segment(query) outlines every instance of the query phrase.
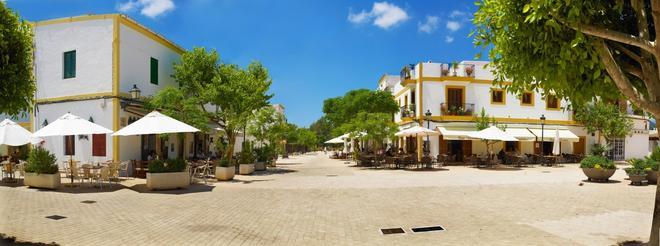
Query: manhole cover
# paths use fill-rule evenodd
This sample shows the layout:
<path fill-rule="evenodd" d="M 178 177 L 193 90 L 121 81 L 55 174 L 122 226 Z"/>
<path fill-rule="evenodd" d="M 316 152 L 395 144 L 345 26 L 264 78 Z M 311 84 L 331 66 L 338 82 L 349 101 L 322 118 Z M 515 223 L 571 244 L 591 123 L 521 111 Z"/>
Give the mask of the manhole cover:
<path fill-rule="evenodd" d="M 550 173 L 550 171 L 542 171 L 542 173 Z"/>
<path fill-rule="evenodd" d="M 325 176 L 329 177 L 336 177 L 339 175 L 333 174 L 330 174 Z"/>
<path fill-rule="evenodd" d="M 412 228 L 411 230 L 416 233 L 421 232 L 441 231 L 442 231 L 446 230 L 441 226 L 430 226 L 428 227 L 420 227 Z"/>
<path fill-rule="evenodd" d="M 46 218 L 54 220 L 58 220 L 63 219 L 68 217 L 66 217 L 58 215 L 52 215 L 50 216 L 46 216 Z"/>
<path fill-rule="evenodd" d="M 382 234 L 384 235 L 395 234 L 402 234 L 406 232 L 401 228 L 387 228 L 385 229 L 380 229 Z"/>
<path fill-rule="evenodd" d="M 90 204 L 96 203 L 96 201 L 90 200 L 84 200 L 86 201 L 81 201 L 81 203 Z"/>

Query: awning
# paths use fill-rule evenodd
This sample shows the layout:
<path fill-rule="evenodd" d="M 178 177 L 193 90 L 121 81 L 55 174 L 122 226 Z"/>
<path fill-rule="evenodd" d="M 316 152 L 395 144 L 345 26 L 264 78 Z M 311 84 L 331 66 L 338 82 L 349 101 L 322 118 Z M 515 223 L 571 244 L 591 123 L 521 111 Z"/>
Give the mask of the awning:
<path fill-rule="evenodd" d="M 557 133 L 555 132 L 558 131 L 559 133 L 560 142 L 561 141 L 578 142 L 580 138 L 569 130 L 563 130 L 545 129 L 542 131 L 539 129 L 530 128 L 529 130 L 540 140 L 543 135 L 544 142 L 545 141 L 554 141 L 554 139 Z"/>
<path fill-rule="evenodd" d="M 455 128 L 437 127 L 437 130 L 440 131 L 441 135 L 443 136 L 443 140 L 472 140 L 469 136 L 469 134 L 473 133 L 476 131 L 462 128 Z"/>
<path fill-rule="evenodd" d="M 516 138 L 520 141 L 534 141 L 536 137 L 535 135 L 530 132 L 527 128 L 507 128 L 506 127 L 505 132 Z"/>

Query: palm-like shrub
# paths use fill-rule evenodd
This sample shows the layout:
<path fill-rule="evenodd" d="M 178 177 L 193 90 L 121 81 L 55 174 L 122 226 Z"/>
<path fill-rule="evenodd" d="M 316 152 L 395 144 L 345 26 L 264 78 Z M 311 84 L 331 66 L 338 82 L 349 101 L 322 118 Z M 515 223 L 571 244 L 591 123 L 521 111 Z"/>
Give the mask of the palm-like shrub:
<path fill-rule="evenodd" d="M 628 160 L 628 162 L 631 166 L 630 168 L 626 168 L 625 170 L 628 175 L 645 175 L 647 174 L 647 170 L 651 170 L 647 166 L 646 161 L 641 159 L 630 159 L 632 160 Z"/>
<path fill-rule="evenodd" d="M 58 167 L 56 164 L 56 157 L 51 153 L 47 150 L 43 148 L 36 148 L 31 150 L 28 156 L 27 163 L 25 167 L 25 172 L 31 173 L 44 174 L 54 174 L 58 172 Z"/>

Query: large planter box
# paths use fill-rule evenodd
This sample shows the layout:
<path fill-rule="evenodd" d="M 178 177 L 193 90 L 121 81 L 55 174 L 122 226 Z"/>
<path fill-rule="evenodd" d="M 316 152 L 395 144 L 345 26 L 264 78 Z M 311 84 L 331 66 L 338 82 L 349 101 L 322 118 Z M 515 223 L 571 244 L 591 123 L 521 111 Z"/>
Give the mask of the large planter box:
<path fill-rule="evenodd" d="M 608 181 L 611 176 L 615 173 L 616 169 L 606 169 L 598 168 L 600 169 L 592 168 L 582 168 L 583 172 L 588 178 L 589 181 L 593 181 L 604 182 Z"/>
<path fill-rule="evenodd" d="M 54 189 L 58 189 L 61 183 L 60 173 L 58 172 L 54 174 L 44 174 L 30 173 L 26 172 L 24 179 L 24 185 L 31 187 L 39 188 Z"/>
<path fill-rule="evenodd" d="M 234 166 L 224 167 L 217 166 L 215 169 L 215 176 L 217 180 L 222 181 L 232 180 L 234 178 L 235 172 L 235 168 Z"/>
<path fill-rule="evenodd" d="M 255 163 L 255 170 L 258 171 L 265 171 L 267 169 L 266 164 L 265 162 L 259 162 Z"/>
<path fill-rule="evenodd" d="M 239 164 L 239 174 L 244 175 L 248 175 L 254 172 L 255 170 L 255 164 Z"/>
<path fill-rule="evenodd" d="M 170 189 L 185 188 L 190 185 L 190 172 L 172 172 L 168 173 L 146 173 L 147 184 L 147 188 L 151 190 L 165 190 Z"/>
<path fill-rule="evenodd" d="M 648 171 L 647 174 L 646 178 L 648 181 L 648 183 L 651 183 L 656 184 L 658 179 L 658 175 L 660 174 L 660 171 Z"/>
<path fill-rule="evenodd" d="M 628 174 L 629 178 L 630 182 L 631 180 L 631 185 L 642 185 L 643 181 L 647 180 L 646 179 L 646 175 L 642 174 L 643 175 L 634 175 Z"/>

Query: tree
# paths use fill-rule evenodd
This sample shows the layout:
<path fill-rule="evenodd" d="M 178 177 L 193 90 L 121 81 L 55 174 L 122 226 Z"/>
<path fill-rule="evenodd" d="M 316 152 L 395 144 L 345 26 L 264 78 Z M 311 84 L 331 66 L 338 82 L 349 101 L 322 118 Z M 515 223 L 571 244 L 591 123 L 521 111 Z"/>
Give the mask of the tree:
<path fill-rule="evenodd" d="M 236 137 L 240 131 L 244 131 L 250 119 L 254 116 L 254 112 L 268 105 L 268 101 L 273 96 L 267 93 L 272 82 L 267 71 L 259 62 L 252 62 L 245 70 L 233 64 L 221 63 L 219 56 L 215 50 L 208 52 L 203 48 L 196 48 L 183 54 L 179 63 L 175 64 L 173 77 L 178 84 L 177 88 L 172 87 L 159 91 L 153 98 L 149 99 L 147 104 L 151 107 L 160 109 L 180 120 L 193 125 L 201 129 L 207 129 L 206 122 L 212 122 L 218 125 L 223 129 L 228 140 L 225 153 L 226 159 L 232 159 Z"/>
<path fill-rule="evenodd" d="M 583 105 L 597 98 L 604 101 L 625 98 L 638 107 L 652 114 L 657 120 L 660 115 L 660 47 L 656 35 L 660 29 L 660 1 L 628 0 L 578 1 L 546 0 L 484 0 L 477 3 L 479 8 L 474 17 L 476 29 L 473 33 L 476 45 L 489 49 L 489 54 L 495 74 L 495 83 L 510 81 L 509 91 L 516 92 L 541 88 L 546 94 L 553 93 L 560 97 L 569 99 L 572 105 Z M 660 186 L 658 186 L 649 245 L 657 245 L 660 227 Z"/>
<path fill-rule="evenodd" d="M 370 139 L 377 149 L 381 148 L 384 141 L 388 139 L 392 139 L 398 130 L 398 126 L 393 122 L 390 114 L 384 113 L 375 113 L 359 112 L 351 121 L 343 125 L 340 128 L 342 132 L 349 132 L 352 139 L 359 139 L 369 141 Z"/>
<path fill-rule="evenodd" d="M 600 138 L 602 137 L 609 143 L 614 138 L 626 137 L 632 129 L 633 125 L 631 120 L 615 105 L 602 102 L 597 102 L 592 104 L 588 104 L 582 107 L 576 108 L 575 119 L 584 126 L 588 133 L 592 134 L 598 132 L 599 136 L 596 143 L 600 144 Z"/>
<path fill-rule="evenodd" d="M 332 124 L 333 128 L 339 127 L 339 126 L 352 120 L 359 112 L 380 113 L 387 113 L 392 114 L 397 112 L 399 108 L 392 95 L 386 91 L 375 91 L 364 89 L 348 91 L 344 96 L 326 99 L 323 106 L 323 111 L 328 121 Z"/>
<path fill-rule="evenodd" d="M 305 128 L 298 128 L 296 131 L 296 140 L 294 143 L 299 145 L 299 146 L 303 147 L 307 150 L 314 149 L 317 145 L 317 137 L 315 133 L 309 129 Z"/>
<path fill-rule="evenodd" d="M 332 130 L 333 130 L 332 124 L 328 119 L 327 117 L 323 116 L 311 124 L 309 128 L 317 135 L 318 145 L 321 145 L 326 141 L 333 138 L 332 134 Z"/>
<path fill-rule="evenodd" d="M 253 118 L 250 122 L 247 127 L 247 133 L 255 138 L 260 145 L 262 145 L 265 143 L 270 144 L 277 143 L 277 138 L 273 135 L 277 134 L 276 130 L 276 126 L 284 122 L 284 116 L 280 113 L 276 111 L 272 106 L 266 106 L 256 111 Z M 272 139 L 273 141 L 268 141 Z"/>
<path fill-rule="evenodd" d="M 0 113 L 4 113 L 10 115 L 16 115 L 23 114 L 31 109 L 33 102 L 34 94 L 36 87 L 34 77 L 32 73 L 33 42 L 33 38 L 31 26 L 19 17 L 18 14 L 9 9 L 4 1 L 0 1 L 0 38 L 0 70 L 0 94 L 3 98 L 0 102 Z"/>
<path fill-rule="evenodd" d="M 506 125 L 502 125 L 497 122 L 494 117 L 489 117 L 486 113 L 484 108 L 482 108 L 480 113 L 479 116 L 475 116 L 475 126 L 478 132 L 479 131 L 489 128 L 491 126 L 495 126 L 504 131 L 506 130 Z M 491 155 L 491 148 L 493 144 L 497 142 L 498 141 L 486 140 L 482 140 L 486 145 L 488 154 Z"/>

